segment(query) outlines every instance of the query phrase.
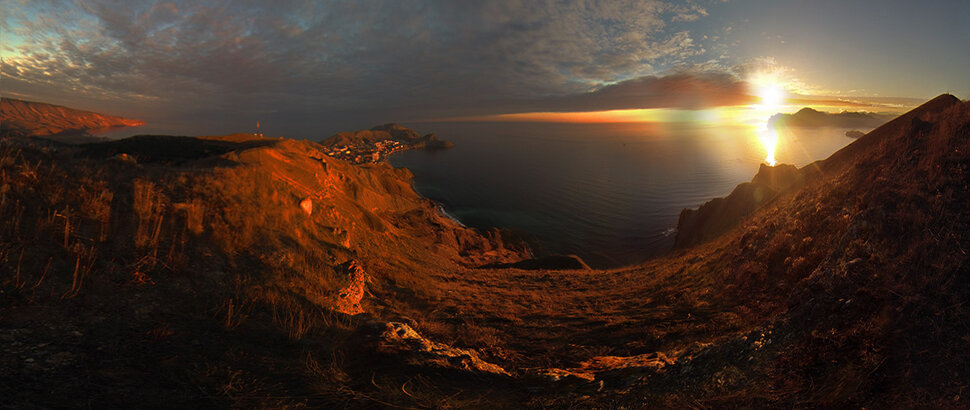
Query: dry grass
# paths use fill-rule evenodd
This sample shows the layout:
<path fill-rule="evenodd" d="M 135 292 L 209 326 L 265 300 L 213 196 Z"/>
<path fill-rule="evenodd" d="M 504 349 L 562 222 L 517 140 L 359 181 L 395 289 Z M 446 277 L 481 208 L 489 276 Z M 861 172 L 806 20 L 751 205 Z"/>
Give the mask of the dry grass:
<path fill-rule="evenodd" d="M 133 207 L 137 220 L 137 225 L 134 241 L 137 247 L 151 246 L 157 249 L 168 200 L 156 187 L 153 182 L 137 179 L 133 183 Z"/>
<path fill-rule="evenodd" d="M 0 356 L 12 376 L 0 379 L 0 392 L 33 398 L 46 396 L 4 388 L 14 376 L 61 382 L 60 391 L 75 393 L 106 388 L 73 384 L 80 366 L 101 366 L 89 376 L 114 391 L 159 397 L 179 392 L 179 404 L 251 407 L 413 407 L 618 406 L 771 407 L 917 404 L 920 397 L 933 407 L 949 405 L 968 376 L 965 349 L 969 332 L 967 258 L 970 224 L 962 205 L 970 200 L 968 181 L 968 127 L 944 124 L 940 128 L 952 134 L 944 150 L 929 131 L 924 139 L 890 141 L 872 154 L 774 202 L 716 241 L 635 267 L 605 271 L 535 271 L 470 268 L 491 260 L 511 260 L 520 255 L 514 247 L 455 226 L 410 191 L 399 172 L 383 166 L 360 168 L 318 157 L 311 143 L 281 142 L 275 147 L 243 147 L 218 158 L 143 165 L 0 146 L 0 288 L 4 294 L 0 331 L 38 322 L 37 332 L 62 342 L 75 328 L 109 349 L 82 348 L 91 359 L 75 368 L 37 373 L 22 360 Z M 512 371 L 514 378 L 490 377 L 375 352 L 373 321 L 404 321 L 435 342 L 478 351 L 482 358 Z M 334 295 L 347 284 L 339 265 L 353 258 L 369 276 L 363 306 L 368 315 L 349 316 L 333 312 Z M 596 383 L 550 382 L 536 376 L 544 370 L 589 368 L 588 363 L 611 364 L 595 370 Z M 663 367 L 632 365 L 634 358 L 665 358 Z M 298 204 L 309 197 L 314 205 L 309 215 Z M 889 150 L 905 142 L 905 156 Z M 123 384 L 129 378 L 142 383 L 136 388 Z M 151 380 L 159 368 L 170 374 Z M 39 405 L 62 404 L 53 397 Z"/>

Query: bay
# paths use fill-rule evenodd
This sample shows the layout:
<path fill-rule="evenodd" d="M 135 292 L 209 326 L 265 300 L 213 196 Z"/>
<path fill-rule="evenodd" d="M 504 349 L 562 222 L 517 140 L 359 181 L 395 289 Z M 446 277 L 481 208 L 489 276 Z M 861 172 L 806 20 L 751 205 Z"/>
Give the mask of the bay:
<path fill-rule="evenodd" d="M 391 156 L 391 165 L 412 170 L 415 189 L 421 194 L 440 203 L 445 211 L 465 225 L 480 228 L 502 227 L 526 232 L 540 241 L 542 254 L 577 254 L 593 267 L 606 268 L 638 263 L 671 250 L 678 217 L 682 209 L 696 207 L 713 198 L 727 195 L 739 183 L 750 181 L 767 155 L 762 131 L 746 126 L 707 126 L 685 123 L 669 124 L 476 123 L 460 122 L 452 123 L 411 123 L 406 125 L 423 133 L 432 132 L 456 144 L 453 149 L 434 151 L 408 151 Z M 778 162 L 802 166 L 827 156 L 851 142 L 842 128 L 780 130 L 775 155 Z"/>

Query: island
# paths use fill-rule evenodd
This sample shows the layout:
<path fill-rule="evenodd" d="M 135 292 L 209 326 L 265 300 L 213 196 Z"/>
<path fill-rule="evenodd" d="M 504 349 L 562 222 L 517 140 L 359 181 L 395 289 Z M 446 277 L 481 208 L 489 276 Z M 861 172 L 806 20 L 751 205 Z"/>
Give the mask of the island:
<path fill-rule="evenodd" d="M 870 128 L 878 126 L 896 117 L 895 114 L 878 113 L 858 111 L 845 111 L 838 113 L 828 113 L 805 107 L 793 114 L 775 114 L 768 121 L 770 126 L 778 126 L 812 128 L 832 127 L 839 128 Z"/>

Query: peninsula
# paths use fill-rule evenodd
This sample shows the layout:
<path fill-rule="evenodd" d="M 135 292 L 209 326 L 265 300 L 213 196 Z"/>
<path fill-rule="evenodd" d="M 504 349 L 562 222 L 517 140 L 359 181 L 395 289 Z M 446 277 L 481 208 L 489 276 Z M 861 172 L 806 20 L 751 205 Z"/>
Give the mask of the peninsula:
<path fill-rule="evenodd" d="M 415 131 L 397 124 L 389 123 L 366 130 L 351 132 L 342 132 L 320 141 L 328 155 L 355 163 L 370 163 L 383 162 L 391 153 L 412 149 L 424 149 L 428 150 L 445 149 L 453 147 L 452 142 L 441 140 L 433 133 L 422 136 Z"/>
<path fill-rule="evenodd" d="M 53 138 L 83 134 L 91 130 L 120 127 L 132 127 L 144 125 L 143 121 L 102 114 L 43 103 L 5 98 L 0 98 L 0 135 L 36 136 Z"/>

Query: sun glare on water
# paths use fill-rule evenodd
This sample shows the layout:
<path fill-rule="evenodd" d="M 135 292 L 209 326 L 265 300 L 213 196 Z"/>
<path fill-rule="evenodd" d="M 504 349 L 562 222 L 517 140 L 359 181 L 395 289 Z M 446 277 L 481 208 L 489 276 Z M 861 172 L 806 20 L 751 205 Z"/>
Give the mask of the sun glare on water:
<path fill-rule="evenodd" d="M 775 153 L 778 141 L 778 135 L 776 130 L 770 127 L 765 127 L 763 128 L 759 128 L 758 133 L 758 138 L 766 152 L 766 157 L 764 161 L 770 166 L 775 166 L 776 164 Z"/>
<path fill-rule="evenodd" d="M 760 74 L 752 77 L 749 81 L 753 88 L 754 93 L 760 100 L 758 104 L 754 107 L 760 116 L 765 119 L 760 123 L 757 132 L 757 136 L 766 153 L 765 162 L 772 167 L 776 165 L 775 153 L 778 143 L 778 134 L 776 130 L 768 124 L 768 119 L 772 115 L 778 113 L 784 104 L 786 96 L 786 91 L 784 86 L 778 82 L 774 76 L 764 74 Z"/>

